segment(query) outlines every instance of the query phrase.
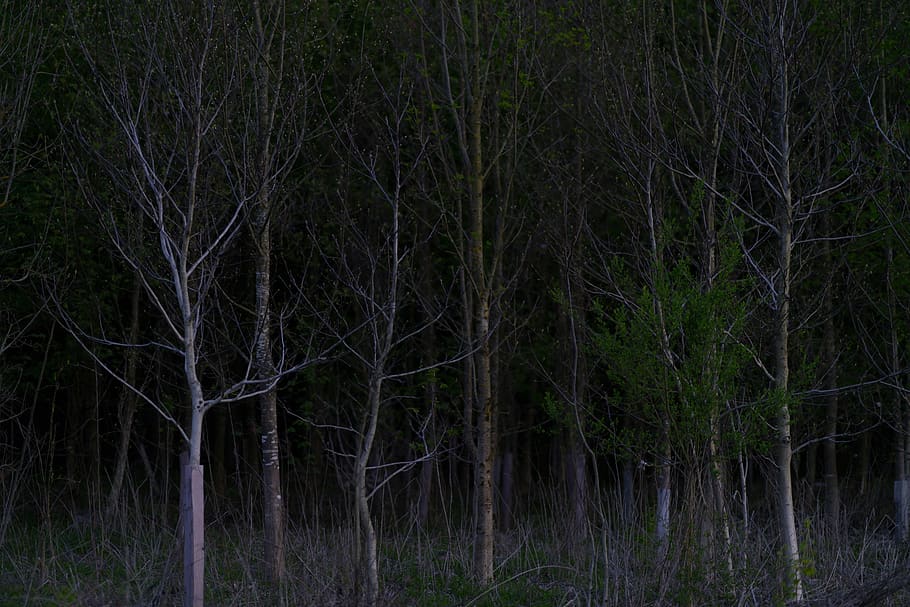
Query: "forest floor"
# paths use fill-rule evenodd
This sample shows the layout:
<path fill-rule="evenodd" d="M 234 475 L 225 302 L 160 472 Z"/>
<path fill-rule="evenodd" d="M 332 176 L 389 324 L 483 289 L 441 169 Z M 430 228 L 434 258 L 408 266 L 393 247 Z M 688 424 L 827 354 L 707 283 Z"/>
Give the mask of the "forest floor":
<path fill-rule="evenodd" d="M 755 523 L 747 537 L 733 537 L 730 560 L 705 554 L 704 544 L 677 538 L 661 556 L 646 522 L 592 535 L 570 545 L 566 529 L 552 521 L 563 520 L 553 511 L 498 535 L 496 584 L 484 589 L 471 580 L 471 535 L 467 525 L 447 526 L 444 521 L 430 534 L 413 525 L 381 528 L 380 567 L 383 606 L 422 607 L 541 607 L 595 605 L 633 607 L 650 605 L 725 606 L 784 605 L 770 523 L 764 529 Z M 174 518 L 166 513 L 140 514 L 136 508 L 111 523 L 70 509 L 56 509 L 51 517 L 25 515 L 14 518 L 0 547 L 0 607 L 30 605 L 77 605 L 87 607 L 143 607 L 180 605 L 181 548 Z M 336 607 L 355 607 L 360 579 L 354 530 L 344 524 L 302 527 L 292 520 L 288 531 L 287 580 L 280 588 L 261 583 L 258 534 L 249 517 L 213 513 L 208 524 L 206 542 L 206 604 L 217 607 L 272 605 Z M 809 604 L 841 607 L 864 605 L 909 605 L 910 599 L 904 580 L 910 561 L 910 549 L 895 544 L 885 518 L 881 525 L 834 536 L 805 517 L 802 531 L 802 566 Z"/>

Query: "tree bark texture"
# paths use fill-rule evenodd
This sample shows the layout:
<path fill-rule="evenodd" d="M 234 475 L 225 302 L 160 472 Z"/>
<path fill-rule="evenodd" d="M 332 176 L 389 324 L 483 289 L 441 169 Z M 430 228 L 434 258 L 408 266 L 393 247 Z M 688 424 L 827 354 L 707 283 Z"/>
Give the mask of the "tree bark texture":
<path fill-rule="evenodd" d="M 264 558 L 267 575 L 272 582 L 279 583 L 283 580 L 285 567 L 284 528 L 284 510 L 282 493 L 277 411 L 277 397 L 271 335 L 271 300 L 272 288 L 271 269 L 272 243 L 271 239 L 273 204 L 270 180 L 270 169 L 272 161 L 272 142 L 276 100 L 271 93 L 274 66 L 271 61 L 271 45 L 276 32 L 267 30 L 266 19 L 279 19 L 279 15 L 264 15 L 260 1 L 254 0 L 252 4 L 255 27 L 255 72 L 257 120 L 255 145 L 256 153 L 254 172 L 257 191 L 253 216 L 253 226 L 255 241 L 255 258 L 256 337 L 254 347 L 254 355 L 257 374 L 265 390 L 259 397 L 259 415 L 261 439 L 262 488 L 263 492 Z"/>
<path fill-rule="evenodd" d="M 268 577 L 274 582 L 281 582 L 284 574 L 284 523 L 279 450 L 277 408 L 277 393 L 273 384 L 259 396 L 259 407 L 263 487 L 264 557 Z M 270 300 L 271 294 L 271 234 L 270 207 L 265 196 L 262 196 L 256 209 L 255 229 L 257 238 L 256 271 L 256 307 L 257 329 L 254 350 L 255 363 L 260 381 L 274 384 L 275 370 L 272 357 Z"/>
<path fill-rule="evenodd" d="M 493 578 L 494 505 L 493 486 L 493 418 L 494 414 L 491 373 L 490 312 L 490 293 L 484 253 L 484 170 L 482 149 L 483 141 L 482 127 L 483 93 L 480 35 L 480 1 L 473 0 L 471 20 L 472 61 L 469 136 L 470 169 L 469 240 L 470 272 L 474 295 L 474 362 L 476 426 L 475 438 L 476 442 L 474 489 L 475 511 L 475 529 L 473 563 L 475 577 L 484 585 L 491 583 Z"/>

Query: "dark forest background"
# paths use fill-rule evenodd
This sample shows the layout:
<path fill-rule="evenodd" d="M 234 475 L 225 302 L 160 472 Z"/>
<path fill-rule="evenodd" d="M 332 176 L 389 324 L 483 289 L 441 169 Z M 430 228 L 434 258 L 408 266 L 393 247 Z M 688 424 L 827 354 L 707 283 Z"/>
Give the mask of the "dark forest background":
<path fill-rule="evenodd" d="M 507 1 L 503 0 L 44 2 L 2 0 L 0 4 L 0 605 L 173 605 L 217 605 L 900 605 L 910 600 L 910 377 L 910 111 L 910 8 L 904 0 Z M 205 559 L 195 574 L 184 572 L 193 546 L 188 501 L 196 489 L 204 505 Z"/>

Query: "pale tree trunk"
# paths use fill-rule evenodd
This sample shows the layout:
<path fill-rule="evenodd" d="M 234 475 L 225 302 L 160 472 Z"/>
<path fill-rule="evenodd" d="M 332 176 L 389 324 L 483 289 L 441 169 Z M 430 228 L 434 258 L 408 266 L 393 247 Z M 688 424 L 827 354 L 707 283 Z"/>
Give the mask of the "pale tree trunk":
<path fill-rule="evenodd" d="M 203 422 L 205 410 L 202 386 L 197 373 L 196 332 L 196 316 L 191 307 L 186 266 L 182 264 L 178 286 L 181 297 L 184 322 L 184 371 L 190 398 L 191 411 L 188 456 L 182 467 L 181 484 L 181 514 L 183 518 L 184 548 L 184 607 L 202 607 L 204 603 L 204 478 L 201 457 Z"/>
<path fill-rule="evenodd" d="M 790 432 L 790 409 L 787 401 L 789 372 L 788 349 L 789 285 L 785 285 L 783 292 L 778 294 L 784 301 L 779 302 L 776 316 L 777 334 L 775 341 L 775 386 L 780 403 L 776 420 L 776 442 L 774 448 L 774 459 L 777 473 L 778 513 L 783 553 L 786 564 L 787 585 L 797 603 L 802 600 L 802 584 L 799 560 L 799 550 L 794 508 L 791 466 L 792 450 Z M 781 235 L 781 241 L 787 240 L 786 254 L 781 243 L 781 254 L 787 259 L 782 264 L 784 277 L 789 275 L 789 232 Z M 788 278 L 781 279 L 788 282 Z"/>
<path fill-rule="evenodd" d="M 789 121 L 791 112 L 790 103 L 789 62 L 786 45 L 788 23 L 783 10 L 772 3 L 773 26 L 769 32 L 774 74 L 772 95 L 772 124 L 775 149 L 772 153 L 777 191 L 775 227 L 777 231 L 777 256 L 775 294 L 774 385 L 779 402 L 775 426 L 776 442 L 773 450 L 777 476 L 778 511 L 782 551 L 785 563 L 785 584 L 795 602 L 802 602 L 803 590 L 798 541 L 793 500 L 791 426 L 789 399 L 789 335 L 793 209 L 790 162 L 791 158 Z"/>
<path fill-rule="evenodd" d="M 119 505 L 122 486 L 128 461 L 129 446 L 132 433 L 132 425 L 137 402 L 137 396 L 130 387 L 136 385 L 138 354 L 137 346 L 139 329 L 139 305 L 142 287 L 140 279 L 137 275 L 134 281 L 131 303 L 131 318 L 129 342 L 132 346 L 128 352 L 126 370 L 124 378 L 127 384 L 123 388 L 120 406 L 120 434 L 117 453 L 117 461 L 106 508 L 106 518 L 112 517 Z"/>
<path fill-rule="evenodd" d="M 368 414 L 366 431 L 362 439 L 355 467 L 355 503 L 360 531 L 363 537 L 363 547 L 362 562 L 366 576 L 366 586 L 364 590 L 364 602 L 367 607 L 374 607 L 378 604 L 379 594 L 377 538 L 370 511 L 366 483 L 366 473 L 376 432 L 380 408 L 382 380 L 382 370 L 377 368 L 371 376 L 368 397 Z"/>
<path fill-rule="evenodd" d="M 367 253 L 373 257 L 368 289 L 355 287 L 368 318 L 366 324 L 371 351 L 358 357 L 368 367 L 368 389 L 365 415 L 358 440 L 353 479 L 355 518 L 360 537 L 360 560 L 366 576 L 366 583 L 361 596 L 366 607 L 375 607 L 379 602 L 378 538 L 370 510 L 370 496 L 367 485 L 367 473 L 380 419 L 384 381 L 387 377 L 387 365 L 392 351 L 395 346 L 397 315 L 399 300 L 400 265 L 403 257 L 400 247 L 400 198 L 403 185 L 400 158 L 397 153 L 401 145 L 400 133 L 397 129 L 390 144 L 395 151 L 392 166 L 395 187 L 388 194 L 382 187 L 382 179 L 373 172 L 370 177 L 379 188 L 389 206 L 391 222 L 387 234 L 388 239 L 381 246 L 380 255 L 371 250 Z M 388 267 L 379 269 L 378 258 L 388 259 Z M 374 170 L 370 162 L 360 158 L 369 171 Z M 401 108 L 395 107 L 396 117 L 399 121 Z M 357 278 L 351 277 L 352 283 L 360 283 Z M 396 129 L 402 126 L 396 123 Z"/>
<path fill-rule="evenodd" d="M 169 263 L 181 322 L 184 363 L 184 374 L 189 396 L 191 417 L 187 460 L 182 467 L 181 484 L 181 512 L 184 524 L 184 607 L 202 607 L 204 602 L 204 478 L 201 457 L 204 415 L 206 410 L 203 388 L 198 372 L 197 340 L 202 306 L 198 289 L 199 275 L 190 273 L 190 257 L 199 252 L 192 250 L 193 219 L 197 210 L 197 188 L 201 163 L 203 131 L 202 118 L 197 112 L 193 117 L 185 220 L 186 226 L 179 241 L 180 253 L 175 257 L 164 224 L 158 224 L 162 254 Z M 195 107 L 202 108 L 202 80 L 194 83 Z"/>
<path fill-rule="evenodd" d="M 790 198 L 788 157 L 784 156 L 782 162 L 782 175 L 786 175 L 787 186 L 784 191 L 784 199 L 778 202 L 778 255 L 779 273 L 777 297 L 777 308 L 775 316 L 776 332 L 774 350 L 775 374 L 775 388 L 780 402 L 776 421 L 776 443 L 774 449 L 774 458 L 777 471 L 777 485 L 780 529 L 787 569 L 786 574 L 791 579 L 794 599 L 798 602 L 802 600 L 802 583 L 799 565 L 799 552 L 794 509 L 791 465 L 792 451 L 790 432 L 790 412 L 788 400 L 789 376 L 789 317 L 792 209 Z M 787 127 L 783 126 L 783 150 L 787 150 L 788 139 L 786 133 Z"/>
<path fill-rule="evenodd" d="M 645 184 L 646 188 L 645 197 L 651 261 L 651 284 L 652 304 L 658 325 L 657 330 L 663 362 L 666 366 L 666 373 L 672 377 L 678 395 L 683 398 L 683 391 L 680 378 L 675 365 L 673 354 L 671 350 L 663 308 L 663 304 L 657 291 L 659 273 L 664 272 L 661 259 L 661 246 L 658 240 L 660 225 L 660 211 L 653 187 L 656 176 L 656 163 L 654 159 L 649 159 Z M 671 465 L 672 459 L 672 451 L 670 441 L 670 415 L 665 402 L 664 418 L 660 420 L 659 445 L 656 464 L 657 480 L 656 537 L 661 558 L 666 557 L 670 538 L 670 513 L 672 493 Z"/>
<path fill-rule="evenodd" d="M 748 492 L 748 460 L 741 450 L 737 454 L 737 465 L 739 476 L 739 484 L 740 500 L 739 504 L 741 517 L 743 522 L 743 535 L 748 536 L 750 532 L 750 518 Z"/>
<path fill-rule="evenodd" d="M 386 364 L 394 344 L 397 317 L 399 266 L 399 214 L 398 199 L 400 182 L 391 201 L 393 215 L 391 233 L 388 299 L 382 302 L 371 300 L 367 303 L 372 309 L 373 319 L 370 323 L 372 335 L 373 350 L 369 378 L 367 406 L 365 425 L 359 441 L 354 473 L 354 494 L 358 528 L 363 540 L 361 559 L 367 577 L 363 597 L 366 607 L 375 607 L 379 600 L 378 541 L 370 510 L 366 481 L 368 466 L 379 422 Z"/>
<path fill-rule="evenodd" d="M 670 392 L 675 389 L 675 396 L 685 398 L 681 378 L 670 342 L 664 308 L 659 287 L 667 272 L 664 262 L 663 221 L 663 202 L 659 185 L 659 142 L 653 137 L 646 141 L 647 156 L 641 159 L 642 169 L 641 180 L 648 250 L 648 266 L 646 278 L 651 299 L 650 304 L 657 324 L 655 328 L 665 376 L 654 380 L 673 385 L 664 385 L 665 393 L 659 397 L 657 404 L 660 410 L 658 439 L 656 457 L 656 538 L 660 558 L 667 557 L 670 538 L 670 518 L 672 495 L 672 462 Z M 661 125 L 657 104 L 658 92 L 656 88 L 653 43 L 653 15 L 643 11 L 642 18 L 645 31 L 644 83 L 644 94 L 647 107 L 643 126 L 648 133 L 657 132 Z"/>

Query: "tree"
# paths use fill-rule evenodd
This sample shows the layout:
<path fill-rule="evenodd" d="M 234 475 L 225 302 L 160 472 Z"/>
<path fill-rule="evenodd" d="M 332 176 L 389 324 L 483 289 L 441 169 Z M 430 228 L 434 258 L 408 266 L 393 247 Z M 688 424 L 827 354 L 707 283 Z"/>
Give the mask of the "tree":
<path fill-rule="evenodd" d="M 497 353 L 497 326 L 506 285 L 506 248 L 516 238 L 522 223 L 516 220 L 517 178 L 529 136 L 540 118 L 531 98 L 543 90 L 543 83 L 535 83 L 530 72 L 536 48 L 524 35 L 531 12 L 524 3 L 503 10 L 478 0 L 420 4 L 416 9 L 421 28 L 420 49 L 422 81 L 433 130 L 446 137 L 445 144 L 436 147 L 441 176 L 438 183 L 441 201 L 454 197 L 454 207 L 446 210 L 447 227 L 461 265 L 461 295 L 464 313 L 463 342 L 472 355 L 464 361 L 463 389 L 466 442 L 474 464 L 473 500 L 475 525 L 473 567 L 475 577 L 486 585 L 493 578 L 495 421 L 497 417 L 494 359 Z"/>
<path fill-rule="evenodd" d="M 23 3 L 12 0 L 4 0 L 0 5 L 0 215 L 3 228 L 0 234 L 0 257 L 15 259 L 0 266 L 0 315 L 0 361 L 4 360 L 6 352 L 19 343 L 42 310 L 18 315 L 15 310 L 6 307 L 6 294 L 19 284 L 27 282 L 35 268 L 39 253 L 37 241 L 26 248 L 27 256 L 14 255 L 13 235 L 7 231 L 15 224 L 2 215 L 13 213 L 24 202 L 16 198 L 16 186 L 29 168 L 30 142 L 23 141 L 30 116 L 34 111 L 33 95 L 40 68 L 47 52 L 47 35 L 42 28 L 40 3 Z M 6 461 L 14 461 L 13 454 L 6 450 L 14 444 L 14 424 L 19 416 L 6 408 L 14 400 L 13 385 L 17 381 L 3 368 L 0 372 L 0 424 L 11 429 L 0 434 L 3 447 L 0 451 L 0 489 L 4 493 L 3 510 L 0 514 L 0 547 L 4 543 L 14 506 L 31 458 L 30 444 L 34 412 L 29 416 L 30 422 L 21 431 L 22 442 L 17 463 L 7 468 Z"/>
<path fill-rule="evenodd" d="M 792 417 L 795 404 L 791 382 L 791 336 L 793 332 L 793 288 L 798 283 L 794 261 L 807 258 L 812 249 L 807 248 L 809 220 L 815 216 L 817 202 L 838 192 L 855 177 L 850 158 L 820 134 L 833 127 L 832 116 L 844 99 L 844 79 L 826 68 L 841 43 L 836 34 L 814 27 L 810 7 L 793 0 L 748 3 L 725 14 L 736 32 L 744 51 L 743 78 L 732 103 L 735 127 L 731 136 L 736 147 L 743 179 L 743 194 L 732 202 L 742 217 L 758 230 L 759 237 L 740 235 L 746 261 L 758 280 L 771 315 L 770 403 L 774 406 L 774 459 L 778 520 L 784 564 L 784 589 L 796 603 L 803 599 L 803 577 L 795 517 L 792 472 Z"/>
<path fill-rule="evenodd" d="M 341 194 L 332 244 L 321 253 L 334 278 L 333 283 L 343 286 L 343 298 L 356 313 L 351 320 L 343 314 L 327 319 L 334 338 L 350 356 L 349 364 L 365 377 L 364 401 L 357 406 L 357 427 L 350 429 L 356 438 L 353 457 L 353 504 L 361 540 L 361 562 L 365 571 L 364 604 L 373 607 L 379 603 L 379 540 L 371 512 L 372 496 L 396 475 L 434 457 L 435 448 L 408 462 L 370 464 L 376 459 L 375 448 L 387 404 L 404 398 L 388 386 L 431 371 L 454 361 L 434 362 L 422 357 L 415 363 L 408 361 L 407 352 L 431 330 L 443 312 L 428 315 L 425 310 L 413 310 L 417 303 L 413 252 L 424 249 L 414 227 L 418 220 L 412 204 L 414 181 L 425 159 L 426 133 L 413 119 L 412 85 L 401 76 L 394 87 L 381 79 L 380 60 L 374 60 L 366 78 L 371 79 L 377 102 L 371 103 L 355 99 L 351 115 L 336 131 L 343 157 L 349 159 L 347 187 Z M 363 142 L 369 140 L 371 147 L 364 148 Z"/>
<path fill-rule="evenodd" d="M 254 263 L 255 319 L 253 362 L 258 378 L 268 384 L 276 374 L 273 339 L 272 288 L 273 224 L 280 215 L 284 184 L 301 150 L 307 131 L 306 117 L 312 79 L 303 60 L 292 63 L 291 53 L 303 51 L 306 30 L 299 22 L 307 17 L 289 11 L 284 0 L 262 1 L 251 2 L 250 14 L 245 15 L 248 26 L 241 65 L 246 69 L 241 73 L 242 87 L 240 107 L 234 109 L 242 118 L 228 117 L 229 123 L 236 126 L 228 135 L 224 144 L 229 147 L 239 179 L 234 182 L 235 196 L 250 207 L 248 218 L 252 238 Z M 283 581 L 285 565 L 284 513 L 278 432 L 277 385 L 273 383 L 259 395 L 262 472 L 265 566 L 270 579 L 275 582 Z"/>
<path fill-rule="evenodd" d="M 152 7 L 108 5 L 102 9 L 110 29 L 101 40 L 85 39 L 81 20 L 86 14 L 72 10 L 73 23 L 81 37 L 82 58 L 97 122 L 73 125 L 84 146 L 70 157 L 84 197 L 96 211 L 114 249 L 136 275 L 147 298 L 168 329 L 154 344 L 179 360 L 189 406 L 188 424 L 182 425 L 160 401 L 99 361 L 110 373 L 176 427 L 188 447 L 181 492 L 184 533 L 185 605 L 203 604 L 204 534 L 202 467 L 201 463 L 203 418 L 214 407 L 269 393 L 284 369 L 280 366 L 264 376 L 253 362 L 231 382 L 211 371 L 221 369 L 218 339 L 233 302 L 220 296 L 220 261 L 237 236 L 252 205 L 261 200 L 229 185 L 239 180 L 226 161 L 228 153 L 221 133 L 231 127 L 227 109 L 234 106 L 240 84 L 238 29 L 229 7 L 210 2 L 187 5 L 170 2 Z M 263 327 L 258 325 L 258 338 L 248 341 L 247 361 L 268 362 L 261 351 Z M 100 173 L 114 185 L 109 199 L 90 177 Z M 270 168 L 266 151 L 259 150 L 260 178 Z M 93 338 L 70 323 L 73 334 L 84 343 Z M 267 191 L 259 180 L 253 190 L 261 198 Z"/>

